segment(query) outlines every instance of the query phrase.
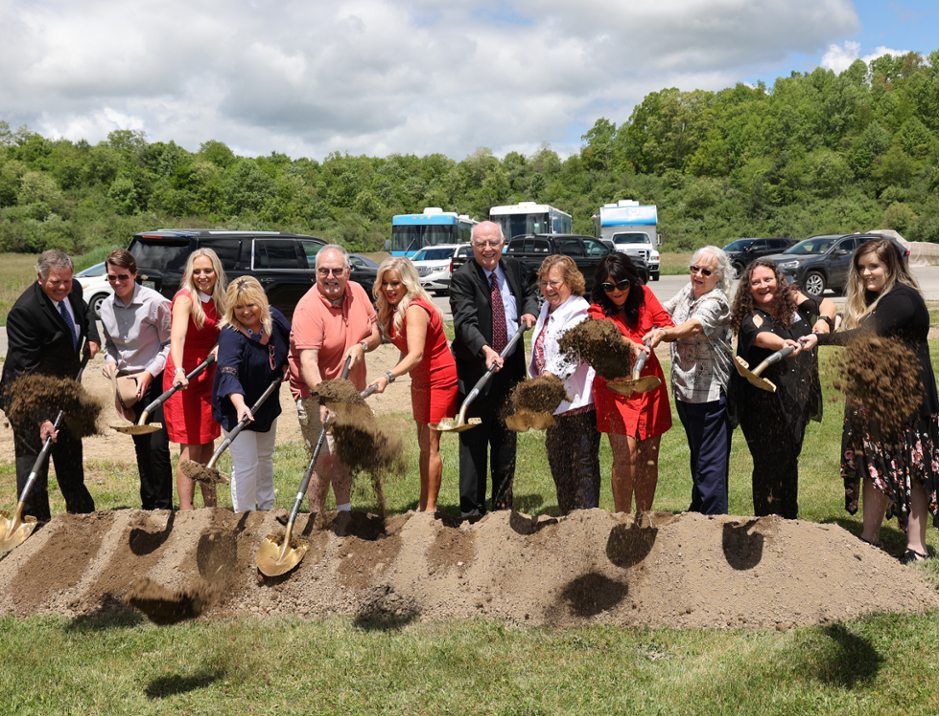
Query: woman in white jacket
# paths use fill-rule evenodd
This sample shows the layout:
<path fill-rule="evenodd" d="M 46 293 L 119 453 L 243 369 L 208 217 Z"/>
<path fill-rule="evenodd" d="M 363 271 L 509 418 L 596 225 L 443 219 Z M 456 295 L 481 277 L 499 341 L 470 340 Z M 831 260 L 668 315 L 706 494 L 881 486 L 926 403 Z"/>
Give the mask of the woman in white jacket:
<path fill-rule="evenodd" d="M 552 375 L 562 380 L 570 400 L 562 402 L 554 414 L 556 425 L 547 429 L 546 446 L 550 466 L 556 486 L 561 515 L 576 509 L 596 508 L 599 504 L 600 476 L 599 456 L 600 434 L 597 429 L 596 413 L 591 390 L 595 372 L 587 363 L 568 360 L 561 353 L 557 344 L 566 331 L 587 319 L 589 303 L 583 296 L 586 281 L 574 262 L 569 256 L 555 255 L 546 258 L 539 270 L 539 286 L 545 298 L 532 338 L 532 357 L 528 368 L 529 376 Z"/>

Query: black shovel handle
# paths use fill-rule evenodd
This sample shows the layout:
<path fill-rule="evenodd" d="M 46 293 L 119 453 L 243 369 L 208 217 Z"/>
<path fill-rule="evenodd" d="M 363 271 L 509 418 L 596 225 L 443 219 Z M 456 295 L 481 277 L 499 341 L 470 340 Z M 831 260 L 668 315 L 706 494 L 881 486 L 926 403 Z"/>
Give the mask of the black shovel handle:
<path fill-rule="evenodd" d="M 494 362 L 478 381 L 463 402 L 461 409 L 470 405 L 475 399 L 496 370 L 497 364 Z M 504 359 L 510 352 L 528 329 L 529 328 L 522 323 L 500 354 L 500 358 Z"/>
<path fill-rule="evenodd" d="M 229 434 L 223 441 L 213 455 L 207 466 L 212 467 L 218 459 L 242 430 L 250 421 L 246 414 L 236 425 Z M 252 415 L 255 413 L 272 393 L 278 388 L 283 381 L 283 378 L 277 378 L 271 383 L 257 401 L 251 406 L 250 411 Z"/>
<path fill-rule="evenodd" d="M 174 383 L 172 387 L 163 393 L 144 409 L 144 413 L 150 414 L 173 395 L 181 389 L 182 385 Z M 190 381 L 210 365 L 216 361 L 216 355 L 212 353 L 190 373 L 186 376 L 186 380 Z"/>

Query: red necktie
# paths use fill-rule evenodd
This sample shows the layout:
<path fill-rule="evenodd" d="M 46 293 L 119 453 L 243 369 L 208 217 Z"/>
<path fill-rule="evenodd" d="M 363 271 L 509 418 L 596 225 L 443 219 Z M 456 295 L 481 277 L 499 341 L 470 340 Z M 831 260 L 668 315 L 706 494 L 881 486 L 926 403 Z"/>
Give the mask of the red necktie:
<path fill-rule="evenodd" d="M 491 275 L 491 289 L 492 323 L 493 327 L 492 336 L 492 347 L 494 351 L 501 354 L 507 343 L 507 334 L 505 310 L 495 271 Z"/>

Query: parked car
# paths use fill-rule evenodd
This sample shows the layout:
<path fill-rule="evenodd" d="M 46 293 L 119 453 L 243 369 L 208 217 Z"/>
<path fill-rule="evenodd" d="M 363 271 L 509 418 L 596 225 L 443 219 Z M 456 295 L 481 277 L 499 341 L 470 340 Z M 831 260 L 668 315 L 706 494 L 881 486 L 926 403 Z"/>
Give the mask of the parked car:
<path fill-rule="evenodd" d="M 472 250 L 470 244 L 439 244 L 425 247 L 413 256 L 411 260 L 417 270 L 421 284 L 431 294 L 437 293 L 446 295 L 449 291 L 453 268 L 454 257 L 462 248 L 465 256 L 472 256 Z"/>
<path fill-rule="evenodd" d="M 364 256 L 357 254 L 349 254 L 349 261 L 351 268 L 350 280 L 357 282 L 365 289 L 371 301 L 374 303 L 374 297 L 372 293 L 377 274 L 379 264 L 372 260 Z"/>
<path fill-rule="evenodd" d="M 757 258 L 781 253 L 798 243 L 797 239 L 791 238 L 772 237 L 768 238 L 746 238 L 734 240 L 722 248 L 730 259 L 735 272 L 735 278 L 739 277 L 749 263 Z"/>
<path fill-rule="evenodd" d="M 453 271 L 454 272 L 469 260 L 472 260 L 474 255 L 471 244 L 462 244 L 454 254 L 451 263 L 451 268 L 450 272 L 452 278 Z M 503 246 L 503 251 L 506 249 Z"/>
<path fill-rule="evenodd" d="M 830 289 L 840 294 L 846 289 L 849 271 L 854 253 L 858 247 L 870 240 L 887 239 L 895 245 L 903 258 L 908 259 L 910 251 L 893 238 L 877 234 L 832 234 L 813 236 L 799 243 L 782 253 L 767 257 L 776 262 L 782 275 L 806 294 L 813 297 L 821 297 L 826 290 Z"/>
<path fill-rule="evenodd" d="M 315 282 L 315 255 L 327 242 L 316 237 L 277 232 L 194 229 L 161 229 L 134 234 L 128 248 L 137 261 L 139 279 L 143 285 L 153 288 L 171 299 L 179 288 L 185 263 L 189 255 L 198 248 L 211 248 L 218 254 L 229 280 L 245 275 L 255 276 L 264 287 L 270 303 L 281 311 L 289 320 L 298 301 Z M 354 269 L 353 280 L 357 279 Z"/>
<path fill-rule="evenodd" d="M 93 310 L 96 318 L 100 318 L 100 307 L 103 301 L 113 294 L 113 289 L 107 278 L 106 265 L 103 261 L 75 274 L 74 278 L 78 279 L 82 287 L 84 300 Z"/>

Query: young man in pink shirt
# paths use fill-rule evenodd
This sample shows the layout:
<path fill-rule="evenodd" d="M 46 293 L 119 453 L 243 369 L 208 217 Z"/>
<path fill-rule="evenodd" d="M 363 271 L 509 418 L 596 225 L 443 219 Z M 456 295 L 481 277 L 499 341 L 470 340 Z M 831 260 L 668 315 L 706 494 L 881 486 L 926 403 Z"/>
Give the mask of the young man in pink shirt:
<path fill-rule="evenodd" d="M 365 353 L 376 349 L 382 341 L 376 313 L 365 291 L 359 284 L 349 281 L 350 271 L 347 251 L 341 246 L 333 244 L 321 248 L 316 257 L 316 283 L 297 304 L 292 319 L 290 355 L 290 386 L 297 404 L 299 419 L 308 450 L 312 452 L 329 411 L 309 394 L 321 381 L 340 378 L 346 358 L 351 358 L 351 367 L 348 377 L 359 391 L 364 390 L 366 383 Z M 331 434 L 327 434 L 327 440 L 317 461 L 310 483 L 309 499 L 311 512 L 321 512 L 331 483 L 338 511 L 350 511 L 351 476 L 349 468 L 335 457 Z"/>

